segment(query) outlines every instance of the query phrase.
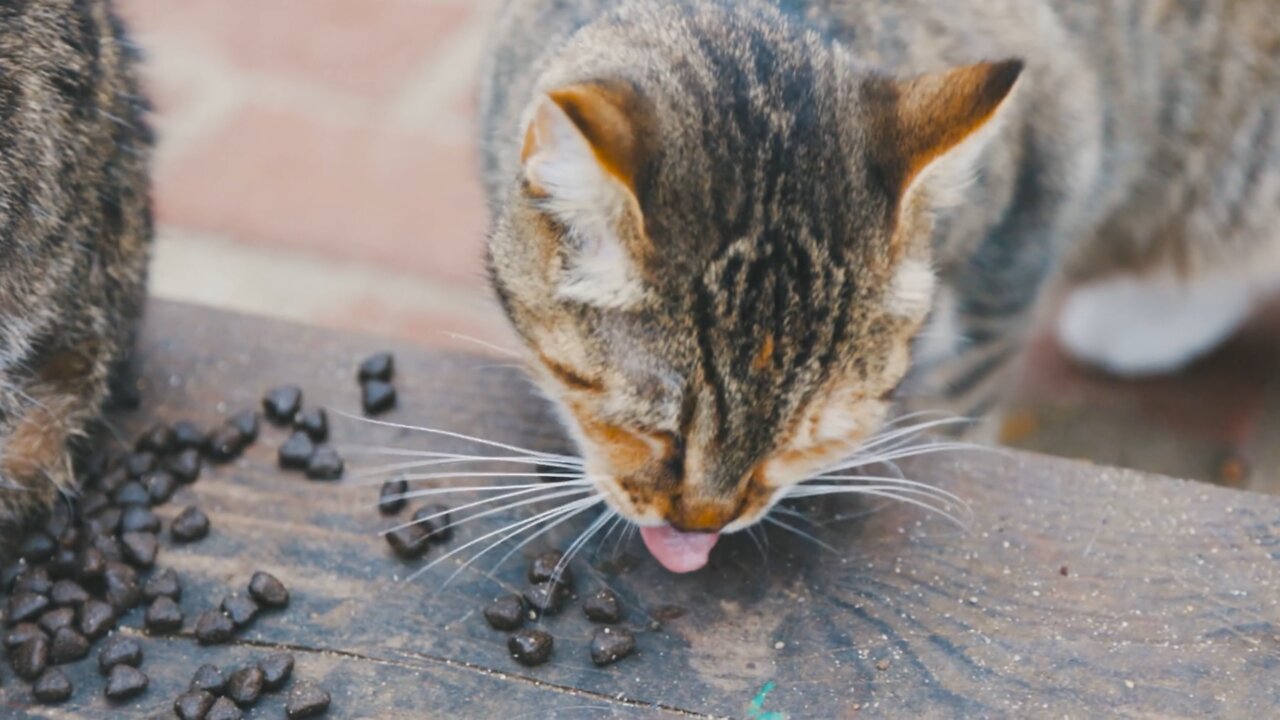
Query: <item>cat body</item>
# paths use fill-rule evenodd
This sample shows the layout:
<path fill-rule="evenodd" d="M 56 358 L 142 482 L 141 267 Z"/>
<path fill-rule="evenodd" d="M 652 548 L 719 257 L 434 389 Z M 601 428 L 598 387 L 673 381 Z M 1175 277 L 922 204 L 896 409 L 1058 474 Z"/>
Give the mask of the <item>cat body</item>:
<path fill-rule="evenodd" d="M 488 260 L 495 290 L 531 352 L 535 372 L 562 411 L 610 505 L 637 523 L 675 536 L 736 530 L 758 520 L 789 488 L 872 438 L 897 395 L 974 412 L 992 408 L 1046 291 L 1057 281 L 1072 286 L 1057 328 L 1064 345 L 1081 358 L 1121 373 L 1159 371 L 1185 363 L 1229 334 L 1261 295 L 1280 286 L 1280 18 L 1268 0 L 1208 4 L 1188 1 L 942 0 L 512 0 L 500 16 L 482 96 L 485 179 L 493 221 Z"/>
<path fill-rule="evenodd" d="M 108 0 L 0 3 L 0 520 L 13 520 L 50 505 L 60 492 L 73 491 L 70 448 L 107 396 L 109 378 L 128 350 L 132 326 L 142 310 L 147 255 L 152 233 L 147 167 L 152 140 L 144 117 L 147 107 L 134 72 L 137 54 Z"/>

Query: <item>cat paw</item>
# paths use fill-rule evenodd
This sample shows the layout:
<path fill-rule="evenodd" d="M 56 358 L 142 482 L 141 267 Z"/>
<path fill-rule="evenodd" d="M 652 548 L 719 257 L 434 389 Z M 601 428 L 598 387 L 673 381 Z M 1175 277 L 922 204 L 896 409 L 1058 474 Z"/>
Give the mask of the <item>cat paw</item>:
<path fill-rule="evenodd" d="M 1186 281 L 1167 272 L 1148 276 L 1128 276 L 1116 277 L 1077 288 L 1068 297 L 1058 318 L 1056 330 L 1060 344 L 1077 360 L 1119 376 L 1135 377 L 1175 372 L 1214 349 L 1231 335 L 1249 315 L 1253 304 L 1253 294 L 1247 284 L 1223 275 Z"/>

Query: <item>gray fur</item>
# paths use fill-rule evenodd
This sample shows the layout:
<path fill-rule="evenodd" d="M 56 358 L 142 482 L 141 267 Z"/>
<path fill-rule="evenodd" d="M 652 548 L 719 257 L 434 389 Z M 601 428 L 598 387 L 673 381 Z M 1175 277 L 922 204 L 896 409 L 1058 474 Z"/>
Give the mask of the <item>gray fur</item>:
<path fill-rule="evenodd" d="M 1011 364 L 1042 290 L 1053 277 L 1086 280 L 1173 263 L 1190 273 L 1239 261 L 1280 242 L 1280 16 L 1271 0 L 1204 3 L 1187 0 L 778 0 L 511 0 L 499 20 L 482 95 L 485 179 L 494 223 L 489 253 L 492 281 L 516 327 L 534 345 L 572 346 L 578 369 L 608 389 L 592 411 L 621 424 L 659 429 L 707 455 L 697 482 L 726 492 L 781 444 L 780 436 L 837 383 L 854 377 L 869 398 L 900 386 L 894 358 L 925 318 L 896 316 L 885 308 L 895 268 L 888 262 L 898 206 L 881 185 L 880 158 L 891 152 L 875 129 L 880 77 L 905 78 L 974 62 L 1019 58 L 1027 64 L 1000 128 L 955 207 L 933 206 L 906 221 L 921 231 L 905 254 L 932 263 L 939 275 L 934 328 L 946 323 L 954 336 L 918 355 L 902 392 L 966 399 L 970 407 L 990 404 L 1000 373 Z M 543 263 L 528 237 L 545 219 L 519 179 L 523 114 L 537 93 L 590 80 L 626 81 L 651 105 L 657 121 L 655 147 L 636 188 L 647 231 L 658 251 L 645 262 L 651 297 L 645 307 L 621 311 L 560 302 L 553 297 L 558 265 Z M 765 334 L 777 337 L 767 374 L 751 366 Z"/>
<path fill-rule="evenodd" d="M 147 107 L 135 74 L 138 51 L 128 40 L 109 0 L 0 2 L 0 487 L 0 520 L 8 520 L 47 505 L 61 491 L 71 491 L 69 447 L 99 409 L 107 393 L 109 375 L 126 353 L 132 326 L 141 311 L 147 254 L 152 232 L 147 166 L 152 139 L 144 117 Z"/>

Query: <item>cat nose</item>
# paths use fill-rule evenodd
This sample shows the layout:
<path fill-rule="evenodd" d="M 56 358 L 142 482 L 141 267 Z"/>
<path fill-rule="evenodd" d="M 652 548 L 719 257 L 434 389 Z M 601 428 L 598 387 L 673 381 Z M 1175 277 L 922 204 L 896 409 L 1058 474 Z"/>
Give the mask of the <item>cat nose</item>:
<path fill-rule="evenodd" d="M 732 504 L 712 501 L 696 501 L 689 503 L 681 503 L 672 507 L 665 518 L 672 527 L 683 532 L 698 532 L 707 533 L 719 531 L 734 519 L 735 509 Z"/>

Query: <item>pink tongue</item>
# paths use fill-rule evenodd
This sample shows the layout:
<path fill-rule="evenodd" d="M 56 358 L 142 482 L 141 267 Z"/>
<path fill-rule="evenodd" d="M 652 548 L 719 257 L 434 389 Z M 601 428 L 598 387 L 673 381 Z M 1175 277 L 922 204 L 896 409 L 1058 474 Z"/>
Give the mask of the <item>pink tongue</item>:
<path fill-rule="evenodd" d="M 718 533 L 686 533 L 677 530 L 668 525 L 659 527 L 641 527 L 641 534 L 646 546 L 654 557 L 668 570 L 677 573 L 688 573 L 699 569 L 707 564 L 710 552 L 720 538 Z"/>

